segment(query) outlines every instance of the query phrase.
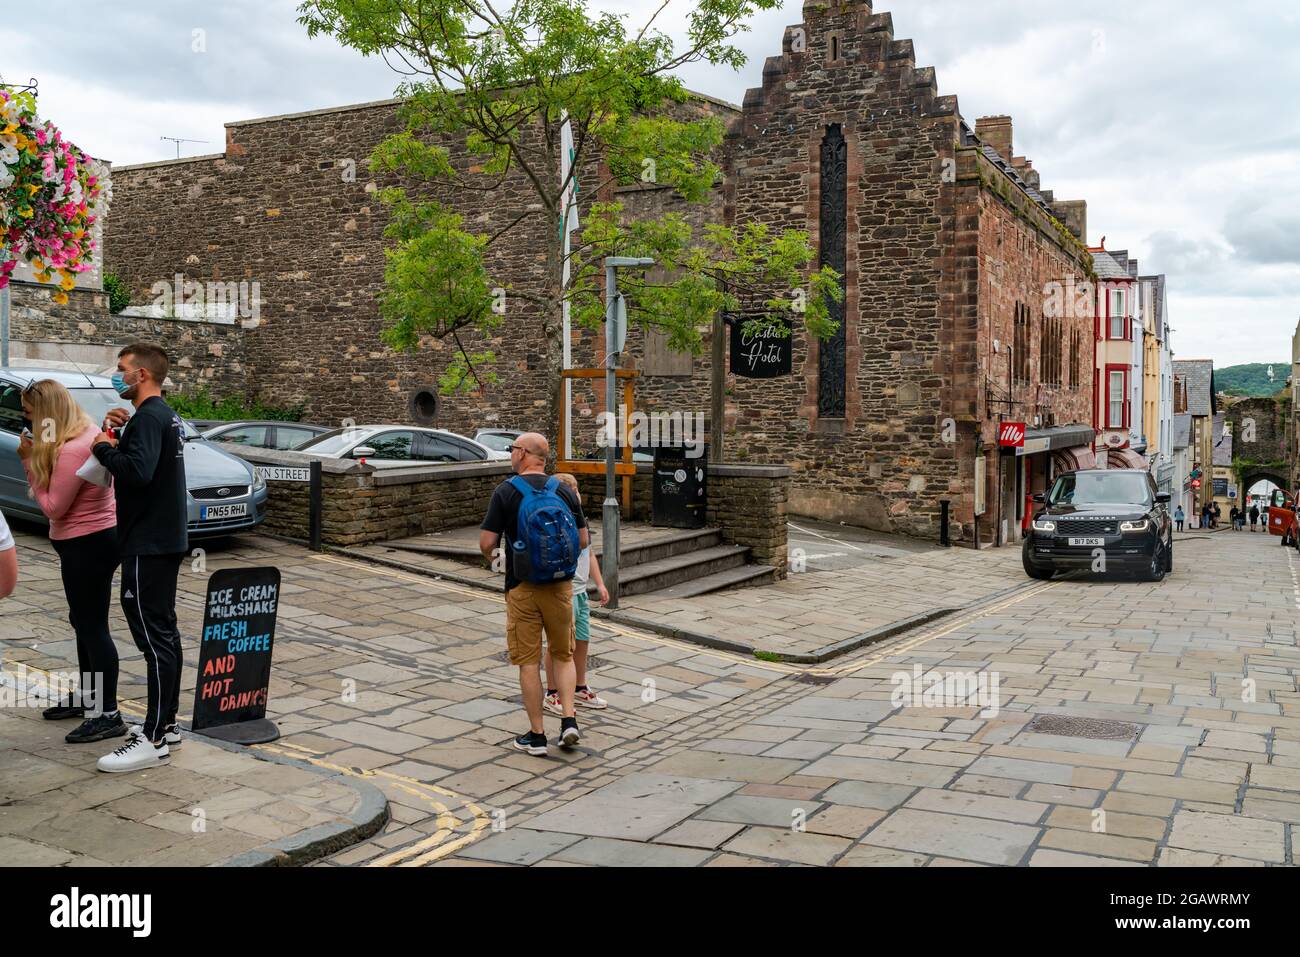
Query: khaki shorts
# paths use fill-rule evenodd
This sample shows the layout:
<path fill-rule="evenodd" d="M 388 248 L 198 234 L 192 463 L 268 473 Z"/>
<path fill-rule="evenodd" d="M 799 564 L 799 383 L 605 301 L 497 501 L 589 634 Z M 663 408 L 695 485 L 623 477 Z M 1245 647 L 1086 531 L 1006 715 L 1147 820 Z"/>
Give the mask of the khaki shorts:
<path fill-rule="evenodd" d="M 543 631 L 552 657 L 558 661 L 571 661 L 574 649 L 574 616 L 571 580 L 542 585 L 522 582 L 507 593 L 507 644 L 511 663 L 517 666 L 539 663 L 541 659 Z"/>

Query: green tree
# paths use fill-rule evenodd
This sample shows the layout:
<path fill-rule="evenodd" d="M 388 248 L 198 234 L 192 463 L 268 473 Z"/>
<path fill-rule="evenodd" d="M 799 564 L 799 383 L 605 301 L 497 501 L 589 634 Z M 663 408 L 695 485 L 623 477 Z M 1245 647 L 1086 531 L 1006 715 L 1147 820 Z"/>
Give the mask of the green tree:
<path fill-rule="evenodd" d="M 678 119 L 689 95 L 673 71 L 692 62 L 739 68 L 746 58 L 731 42 L 755 12 L 776 8 L 780 0 L 697 0 L 688 18 L 685 50 L 678 50 L 654 22 L 672 0 L 664 0 L 635 32 L 620 15 L 589 11 L 584 0 L 519 0 L 509 7 L 486 0 L 309 0 L 299 6 L 299 19 L 311 36 L 326 34 L 366 55 L 380 55 L 407 76 L 398 89 L 405 129 L 383 141 L 370 157 L 371 172 L 390 176 L 380 197 L 388 212 L 385 289 L 380 302 L 388 344 L 414 351 L 426 336 L 452 340 L 457 348 L 441 383 L 444 391 L 468 390 L 491 381 L 492 352 L 470 350 L 458 334 L 468 328 L 490 337 L 503 321 L 503 304 L 522 302 L 538 318 L 545 341 L 550 403 L 547 427 L 553 436 L 560 413 L 563 303 L 568 299 L 574 324 L 593 328 L 603 323 L 603 259 L 610 255 L 651 256 L 659 266 L 644 275 L 619 275 L 632 325 L 663 331 L 671 347 L 700 352 L 705 328 L 719 310 L 736 311 L 742 302 L 766 301 L 767 311 L 746 321 L 750 332 L 769 326 L 785 331 L 798 318 L 811 336 L 829 337 L 837 326 L 828 317 L 828 298 L 841 299 L 840 276 L 827 266 L 817 270 L 806 233 L 790 230 L 775 234 L 759 223 L 729 227 L 714 223 L 697 235 L 680 213 L 634 219 L 619 202 L 592 205 L 569 252 L 570 283 L 564 285 L 564 233 L 575 176 L 622 184 L 648 178 L 695 204 L 709 199 L 721 172 L 711 158 L 725 132 L 717 119 Z M 513 230 L 534 217 L 545 217 L 544 269 L 534 289 L 508 284 L 491 274 L 489 252 L 517 240 Z M 442 197 L 477 194 L 494 204 L 506 197 L 496 189 L 510 177 L 525 184 L 525 198 L 494 234 L 474 233 Z M 567 118 L 573 139 L 570 172 L 562 182 L 561 131 Z M 457 165 L 447 147 L 462 142 L 476 162 Z"/>

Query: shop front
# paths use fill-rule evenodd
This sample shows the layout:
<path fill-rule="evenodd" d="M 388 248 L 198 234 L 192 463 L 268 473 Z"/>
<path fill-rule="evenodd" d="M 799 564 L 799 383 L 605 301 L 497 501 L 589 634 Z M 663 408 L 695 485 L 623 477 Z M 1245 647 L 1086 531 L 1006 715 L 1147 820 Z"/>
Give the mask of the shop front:
<path fill-rule="evenodd" d="M 1059 475 L 1069 472 L 1098 467 L 1093 447 L 1096 432 L 1088 425 L 1071 425 L 1052 428 L 1025 431 L 1023 446 L 1004 450 L 1004 469 L 1014 521 L 1006 523 L 1014 527 L 1015 532 L 1004 544 L 1021 540 L 1028 529 L 1034 513 L 1033 495 L 1048 492 Z"/>

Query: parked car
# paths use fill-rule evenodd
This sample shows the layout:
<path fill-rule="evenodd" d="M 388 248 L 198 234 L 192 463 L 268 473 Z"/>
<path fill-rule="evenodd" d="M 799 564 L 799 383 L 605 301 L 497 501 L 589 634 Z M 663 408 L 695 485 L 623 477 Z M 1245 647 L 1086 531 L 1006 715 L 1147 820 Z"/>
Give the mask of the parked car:
<path fill-rule="evenodd" d="M 509 457 L 509 448 L 518 437 L 525 433 L 521 431 L 496 429 L 480 429 L 475 433 L 474 440 L 489 448 L 504 453 L 504 457 Z M 654 459 L 653 453 L 634 449 L 633 454 L 633 463 L 652 463 Z M 605 458 L 605 449 L 598 449 L 589 454 L 589 458 L 601 460 Z M 617 452 L 618 461 L 622 460 L 621 448 Z"/>
<path fill-rule="evenodd" d="M 266 517 L 267 486 L 250 465 L 206 440 L 186 421 L 184 454 L 188 491 L 188 527 L 191 537 L 226 534 L 255 527 Z M 44 524 L 47 520 L 34 500 L 29 497 L 26 475 L 17 453 L 22 426 L 21 392 L 34 381 L 51 378 L 65 385 L 97 426 L 111 408 L 134 409 L 116 393 L 109 378 L 55 369 L 0 369 L 0 507 L 5 513 Z"/>
<path fill-rule="evenodd" d="M 451 432 L 429 428 L 391 425 L 365 425 L 334 430 L 318 437 L 299 447 L 296 451 L 321 458 L 340 459 L 346 458 L 361 459 L 377 467 L 397 467 L 423 463 L 450 463 L 509 459 L 509 453 L 495 451 L 475 441 Z"/>
<path fill-rule="evenodd" d="M 1026 574 L 1035 579 L 1050 579 L 1055 572 L 1070 569 L 1092 569 L 1098 557 L 1104 557 L 1104 571 L 1134 571 L 1147 581 L 1158 581 L 1173 570 L 1173 526 L 1167 506 L 1172 496 L 1159 492 L 1149 472 L 1133 469 L 1086 470 L 1060 475 L 1048 495 L 1036 494 L 1033 500 L 1045 507 L 1034 517 L 1021 551 Z"/>
<path fill-rule="evenodd" d="M 280 421 L 238 421 L 221 423 L 202 430 L 203 437 L 213 441 L 240 445 L 245 447 L 284 450 L 294 450 L 312 439 L 331 431 L 332 427 L 304 423 Z"/>

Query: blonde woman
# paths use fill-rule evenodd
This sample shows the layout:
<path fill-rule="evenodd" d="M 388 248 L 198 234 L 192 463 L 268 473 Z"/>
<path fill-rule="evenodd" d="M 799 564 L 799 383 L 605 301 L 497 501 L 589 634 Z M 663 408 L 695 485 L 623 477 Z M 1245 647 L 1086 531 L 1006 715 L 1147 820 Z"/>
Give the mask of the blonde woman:
<path fill-rule="evenodd" d="M 31 494 L 50 522 L 50 539 L 60 559 L 62 579 L 76 641 L 81 680 L 81 701 L 66 699 L 43 713 L 50 720 L 78 717 L 86 719 L 65 738 L 70 743 L 87 743 L 120 736 L 128 732 L 117 705 L 118 655 L 108 627 L 113 575 L 120 561 L 116 539 L 116 511 L 112 490 L 85 481 L 76 474 L 91 455 L 92 442 L 100 431 L 63 385 L 49 379 L 34 382 L 21 394 L 23 411 L 30 424 L 17 450 L 28 477 Z"/>

